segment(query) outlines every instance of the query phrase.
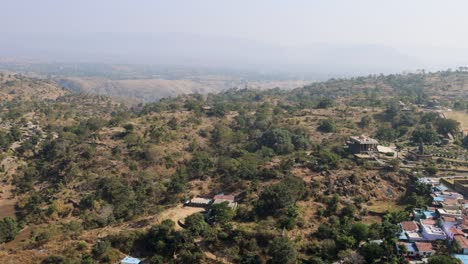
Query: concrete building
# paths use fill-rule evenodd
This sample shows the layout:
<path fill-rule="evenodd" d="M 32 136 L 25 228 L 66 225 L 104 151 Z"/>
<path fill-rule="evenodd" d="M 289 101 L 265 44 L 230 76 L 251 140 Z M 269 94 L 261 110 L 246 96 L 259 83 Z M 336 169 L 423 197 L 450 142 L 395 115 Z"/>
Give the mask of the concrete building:
<path fill-rule="evenodd" d="M 463 216 L 463 212 L 462 211 L 457 209 L 458 210 L 446 209 L 442 208 L 438 208 L 437 211 L 437 212 L 441 217 L 444 216 L 449 216 L 457 218 L 461 218 Z"/>
<path fill-rule="evenodd" d="M 348 139 L 347 144 L 350 152 L 354 154 L 373 152 L 374 152 L 378 151 L 377 147 L 379 143 L 378 141 L 369 137 L 362 135 L 360 136 L 352 136 Z"/>
<path fill-rule="evenodd" d="M 458 223 L 457 219 L 455 217 L 447 216 L 441 216 L 439 220 L 439 224 L 450 239 L 452 234 L 450 230 L 454 228 Z"/>
<path fill-rule="evenodd" d="M 443 230 L 439 227 L 437 225 L 437 221 L 432 219 L 421 219 L 420 222 L 421 226 L 422 234 L 425 239 L 426 240 L 430 241 L 439 240 L 444 240 L 448 237 L 447 236 Z"/>
<path fill-rule="evenodd" d="M 415 242 L 415 248 L 416 246 L 418 256 L 423 257 L 427 257 L 432 256 L 435 252 L 433 249 L 432 244 L 427 242 Z"/>
<path fill-rule="evenodd" d="M 402 230 L 402 232 L 399 237 L 399 240 L 409 241 L 410 242 L 423 241 L 424 239 L 420 231 L 420 228 L 416 221 L 404 221 L 399 224 Z"/>
<path fill-rule="evenodd" d="M 204 198 L 196 197 L 194 198 L 192 198 L 192 199 L 185 202 L 185 206 L 198 207 L 206 208 L 210 206 L 213 200 Z"/>
<path fill-rule="evenodd" d="M 227 195 L 221 194 L 219 195 L 215 195 L 213 198 L 213 204 L 219 204 L 225 202 L 227 202 L 229 207 L 236 210 L 237 204 L 235 201 L 235 196 L 231 195 Z"/>
<path fill-rule="evenodd" d="M 399 245 L 405 247 L 406 251 L 405 255 L 408 257 L 427 257 L 432 256 L 435 252 L 432 247 L 432 244 L 427 242 L 404 243 L 401 242 L 400 241 Z"/>
<path fill-rule="evenodd" d="M 453 240 L 455 236 L 460 235 L 464 236 L 466 234 L 463 231 L 463 230 L 453 227 L 454 228 L 449 228 L 449 229 L 446 233 L 449 239 Z"/>

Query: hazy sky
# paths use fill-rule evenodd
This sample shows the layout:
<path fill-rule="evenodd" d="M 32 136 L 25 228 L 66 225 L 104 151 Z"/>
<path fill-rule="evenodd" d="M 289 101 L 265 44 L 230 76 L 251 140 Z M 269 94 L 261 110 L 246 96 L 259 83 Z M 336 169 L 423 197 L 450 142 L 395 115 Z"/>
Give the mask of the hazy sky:
<path fill-rule="evenodd" d="M 468 1 L 416 0 L 391 0 L 386 1 L 372 0 L 228 0 L 86 0 L 73 1 L 52 0 L 2 0 L 0 22 L 3 31 L 40 32 L 58 32 L 65 31 L 94 32 L 186 32 L 202 34 L 233 36 L 289 45 L 299 45 L 317 42 L 381 43 L 400 47 L 422 45 L 458 47 L 468 47 Z"/>
<path fill-rule="evenodd" d="M 314 43 L 347 43 L 382 44 L 396 48 L 411 55 L 457 59 L 460 56 L 468 59 L 468 14 L 468 1 L 464 0 L 319 0 L 135 0 L 79 0 L 75 1 L 53 0 L 1 0 L 0 31 L 20 32 L 182 32 L 198 34 L 237 37 L 281 45 L 298 46 Z M 440 48 L 451 48 L 445 52 L 441 52 Z"/>

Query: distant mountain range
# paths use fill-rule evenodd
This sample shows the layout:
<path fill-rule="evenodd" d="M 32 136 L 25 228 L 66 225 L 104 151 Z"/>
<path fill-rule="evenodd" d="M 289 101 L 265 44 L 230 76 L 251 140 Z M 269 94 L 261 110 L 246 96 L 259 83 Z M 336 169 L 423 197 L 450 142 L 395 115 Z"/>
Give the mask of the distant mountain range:
<path fill-rule="evenodd" d="M 421 64 L 418 60 L 402 53 L 390 47 L 378 45 L 315 44 L 304 47 L 290 47 L 263 43 L 255 41 L 227 37 L 205 36 L 177 33 L 34 33 L 2 33 L 2 40 L 0 44 L 0 57 L 11 57 L 38 60 L 44 62 L 113 63 L 172 65 L 196 67 L 218 67 L 242 70 L 252 70 L 260 72 L 274 72 L 293 73 L 298 76 L 303 75 L 317 75 L 344 76 L 377 73 L 399 72 L 418 68 Z"/>

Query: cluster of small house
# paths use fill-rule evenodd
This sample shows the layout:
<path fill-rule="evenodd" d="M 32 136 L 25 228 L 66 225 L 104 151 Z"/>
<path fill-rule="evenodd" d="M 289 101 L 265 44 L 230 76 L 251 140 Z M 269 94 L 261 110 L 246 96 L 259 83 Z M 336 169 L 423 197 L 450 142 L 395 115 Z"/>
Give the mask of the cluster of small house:
<path fill-rule="evenodd" d="M 185 206 L 198 207 L 209 209 L 212 205 L 223 203 L 226 202 L 230 208 L 235 209 L 236 209 L 237 205 L 237 202 L 235 202 L 235 196 L 231 195 L 218 194 L 213 197 L 214 198 L 209 198 L 195 197 L 189 200 L 187 200 L 184 204 Z"/>
<path fill-rule="evenodd" d="M 420 182 L 432 185 L 432 190 L 433 206 L 422 209 L 414 209 L 410 215 L 411 221 L 400 222 L 401 232 L 398 237 L 397 249 L 403 254 L 411 259 L 422 259 L 430 256 L 436 253 L 432 242 L 440 240 L 445 241 L 447 246 L 458 251 L 454 256 L 458 258 L 464 263 L 468 257 L 468 200 L 465 200 L 463 195 L 455 191 L 451 191 L 436 178 L 421 178 Z"/>

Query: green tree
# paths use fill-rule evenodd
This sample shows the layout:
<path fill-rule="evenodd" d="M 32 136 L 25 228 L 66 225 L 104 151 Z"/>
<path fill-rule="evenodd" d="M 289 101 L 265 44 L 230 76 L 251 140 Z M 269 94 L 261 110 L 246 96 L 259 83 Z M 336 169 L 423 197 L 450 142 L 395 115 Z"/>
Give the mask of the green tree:
<path fill-rule="evenodd" d="M 358 242 L 365 241 L 368 237 L 369 231 L 369 227 L 365 224 L 357 222 L 351 226 L 350 233 L 355 239 Z"/>
<path fill-rule="evenodd" d="M 418 128 L 420 129 L 416 129 L 412 134 L 411 140 L 414 142 L 418 143 L 421 139 L 424 143 L 430 144 L 433 144 L 438 141 L 438 134 L 433 129 L 427 128 Z"/>
<path fill-rule="evenodd" d="M 451 119 L 440 118 L 436 123 L 438 131 L 440 134 L 444 134 L 444 135 L 449 133 L 454 134 L 459 131 L 459 128 L 460 124 L 458 121 Z"/>
<path fill-rule="evenodd" d="M 366 128 L 370 125 L 372 121 L 372 117 L 365 115 L 367 116 L 363 116 L 359 122 L 360 123 L 358 123 L 361 128 Z"/>
<path fill-rule="evenodd" d="M 331 133 L 336 132 L 337 129 L 335 121 L 331 119 L 325 119 L 320 122 L 318 127 L 317 129 L 322 132 L 327 133 Z"/>
<path fill-rule="evenodd" d="M 266 131 L 259 140 L 259 144 L 273 149 L 276 153 L 281 154 L 288 154 L 294 150 L 294 146 L 292 143 L 292 134 L 289 130 L 278 128 Z"/>
<path fill-rule="evenodd" d="M 218 204 L 214 204 L 211 208 L 209 215 L 209 219 L 211 223 L 225 224 L 232 220 L 235 214 L 234 210 L 230 207 L 228 202 L 223 202 Z"/>
<path fill-rule="evenodd" d="M 209 231 L 210 226 L 206 223 L 205 218 L 203 214 L 197 213 L 198 214 L 193 214 L 189 216 L 185 219 L 185 224 L 186 228 L 192 235 L 196 236 L 200 235 L 205 234 Z"/>
<path fill-rule="evenodd" d="M 305 195 L 306 191 L 303 180 L 296 177 L 288 177 L 281 182 L 266 188 L 261 193 L 257 203 L 256 208 L 257 213 L 261 216 L 266 216 L 271 215 L 278 214 L 282 212 L 284 213 L 284 209 L 291 208 L 297 200 L 301 198 Z"/>
<path fill-rule="evenodd" d="M 63 264 L 67 263 L 64 257 L 55 255 L 51 255 L 53 256 L 49 256 L 42 260 L 41 264 Z"/>
<path fill-rule="evenodd" d="M 375 261 L 383 256 L 384 251 L 382 247 L 379 244 L 375 243 L 371 242 L 373 243 L 368 243 L 364 245 L 360 248 L 360 253 L 369 264 L 374 263 L 375 263 Z"/>
<path fill-rule="evenodd" d="M 280 236 L 282 237 L 277 237 L 273 239 L 268 248 L 267 252 L 272 264 L 292 264 L 296 262 L 298 254 L 293 243 L 287 238 Z"/>
<path fill-rule="evenodd" d="M 433 256 L 428 259 L 428 264 L 459 264 L 460 262 L 458 259 L 449 255 L 440 255 L 436 256 Z"/>
<path fill-rule="evenodd" d="M 328 98 L 324 98 L 322 99 L 321 99 L 317 105 L 317 108 L 321 109 L 325 109 L 333 106 L 334 105 L 334 101 L 332 99 Z"/>
<path fill-rule="evenodd" d="M 101 258 L 104 254 L 106 254 L 109 249 L 111 248 L 111 244 L 110 241 L 106 240 L 100 240 L 93 246 L 92 251 L 91 251 L 93 256 L 97 259 Z"/>
<path fill-rule="evenodd" d="M 18 233 L 19 231 L 19 227 L 15 219 L 8 217 L 6 217 L 0 221 L 0 243 L 2 243 L 10 241 L 14 239 Z"/>

